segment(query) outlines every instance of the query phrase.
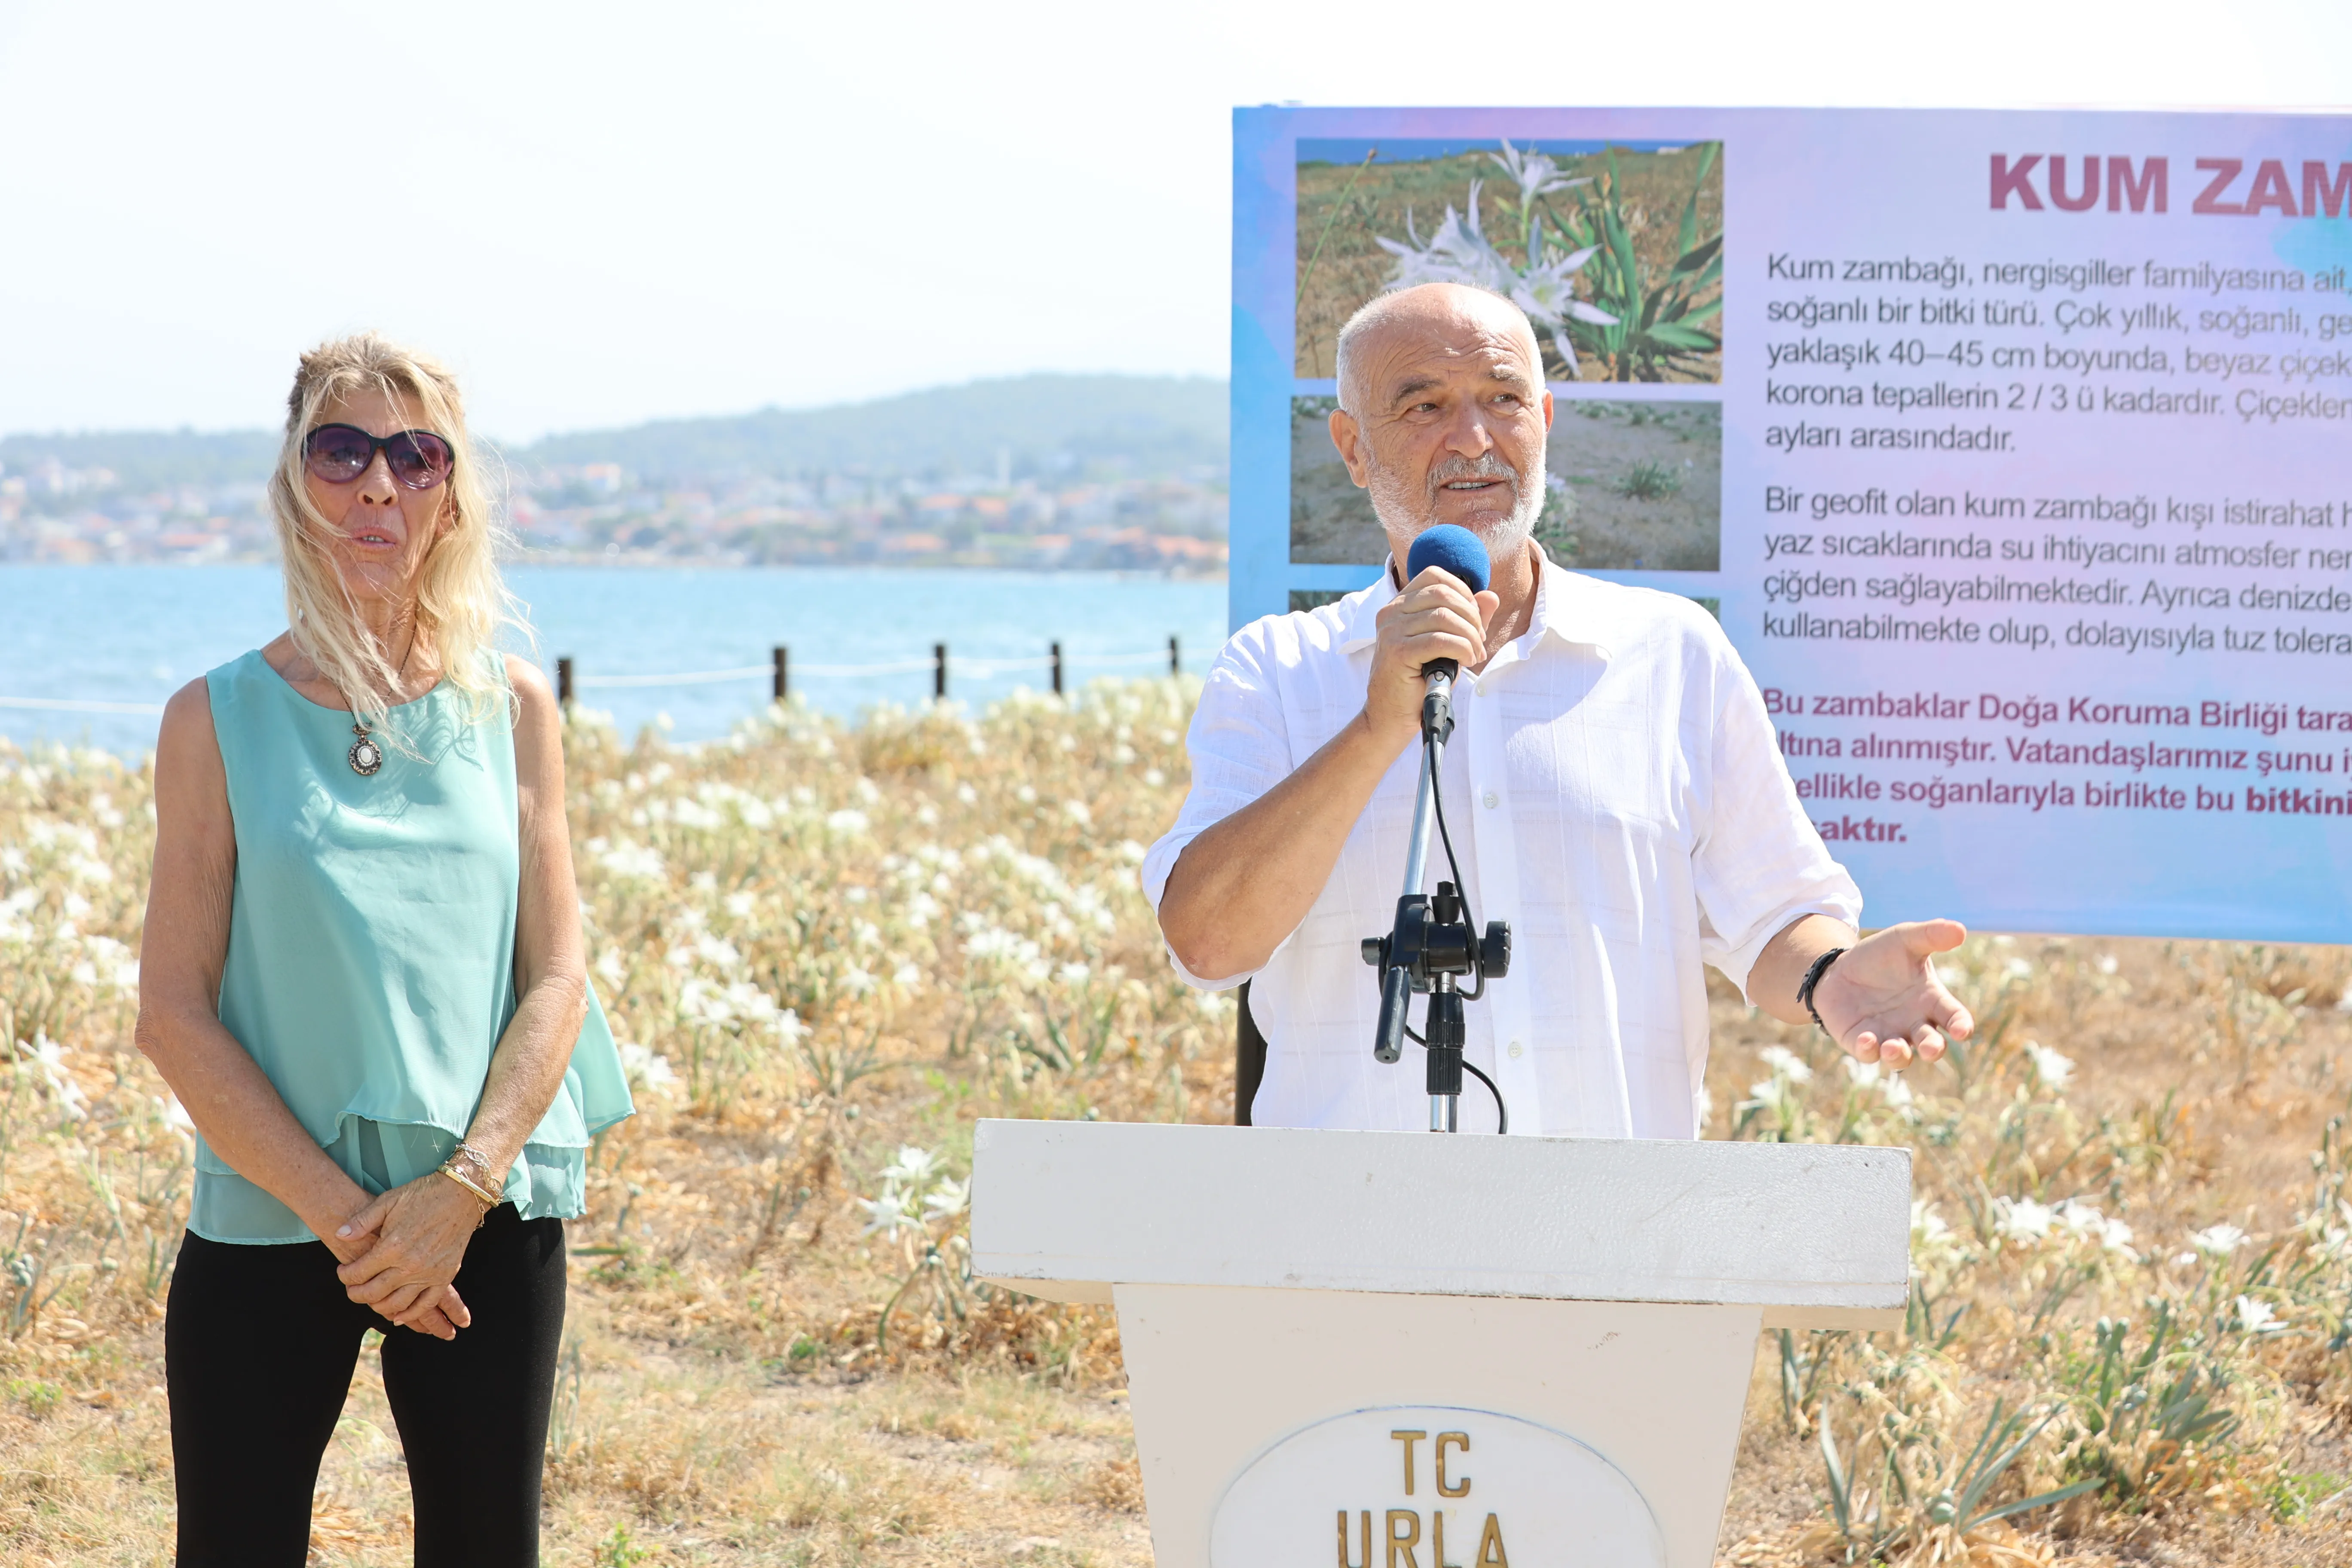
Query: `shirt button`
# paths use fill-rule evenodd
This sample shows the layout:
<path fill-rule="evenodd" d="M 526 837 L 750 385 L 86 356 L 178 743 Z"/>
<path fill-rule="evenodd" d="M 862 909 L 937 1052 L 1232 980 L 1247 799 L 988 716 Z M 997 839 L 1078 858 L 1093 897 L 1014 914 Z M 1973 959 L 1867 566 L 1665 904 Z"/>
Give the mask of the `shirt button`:
<path fill-rule="evenodd" d="M 1520 1041 L 1514 1039 L 1509 1042 L 1507 1048 L 1507 1053 L 1510 1058 L 1516 1059 L 1521 1058 L 1523 1054 L 1523 1047 Z"/>
<path fill-rule="evenodd" d="M 1489 809 L 1495 808 L 1499 805 L 1496 792 L 1489 791 L 1483 795 L 1483 805 Z"/>

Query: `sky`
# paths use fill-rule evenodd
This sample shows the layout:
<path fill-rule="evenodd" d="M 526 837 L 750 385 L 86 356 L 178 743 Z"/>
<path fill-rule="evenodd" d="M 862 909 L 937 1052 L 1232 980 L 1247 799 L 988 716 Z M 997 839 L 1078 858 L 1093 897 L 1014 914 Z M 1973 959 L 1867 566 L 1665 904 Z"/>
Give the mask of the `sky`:
<path fill-rule="evenodd" d="M 2352 10 L 2344 1 L 1979 0 L 1966 5 L 1811 0 L 1626 7 L 1196 0 L 1174 6 L 1038 4 L 484 3 L 143 5 L 0 0 L 0 432 L 274 425 L 299 352 L 333 332 L 373 326 L 441 354 L 463 376 L 477 428 L 509 440 L 663 417 L 829 404 L 1024 371 L 1224 374 L 1228 335 L 1230 110 L 1239 103 L 2322 107 L 2344 103 Z"/>

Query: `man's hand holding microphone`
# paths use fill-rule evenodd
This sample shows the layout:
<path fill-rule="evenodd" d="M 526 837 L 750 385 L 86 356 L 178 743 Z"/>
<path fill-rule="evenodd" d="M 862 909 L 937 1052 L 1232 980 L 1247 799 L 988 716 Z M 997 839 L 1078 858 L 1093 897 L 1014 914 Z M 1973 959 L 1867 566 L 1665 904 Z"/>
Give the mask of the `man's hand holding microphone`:
<path fill-rule="evenodd" d="M 1408 557 L 1409 580 L 1402 593 L 1377 614 L 1378 637 L 1362 719 L 1370 732 L 1388 747 L 1390 758 L 1420 735 L 1423 701 L 1430 686 L 1427 666 L 1448 659 L 1475 671 L 1489 658 L 1487 636 L 1500 607 L 1500 596 L 1486 586 L 1489 575 L 1486 548 L 1469 531 L 1444 524 L 1418 536 Z"/>
<path fill-rule="evenodd" d="M 1430 684 L 1423 667 L 1448 658 L 1475 670 L 1485 664 L 1501 599 L 1486 586 L 1486 549 L 1468 530 L 1441 526 L 1423 534 L 1460 535 L 1447 549 L 1426 553 L 1418 540 L 1409 555 L 1404 590 L 1377 615 L 1378 636 L 1363 707 L 1352 721 L 1258 800 L 1206 829 L 1186 849 L 1172 870 L 1160 909 L 1162 931 L 1184 967 L 1203 979 L 1223 979 L 1260 968 L 1318 897 L 1355 821 L 1400 754 L 1421 737 L 1422 711 Z"/>

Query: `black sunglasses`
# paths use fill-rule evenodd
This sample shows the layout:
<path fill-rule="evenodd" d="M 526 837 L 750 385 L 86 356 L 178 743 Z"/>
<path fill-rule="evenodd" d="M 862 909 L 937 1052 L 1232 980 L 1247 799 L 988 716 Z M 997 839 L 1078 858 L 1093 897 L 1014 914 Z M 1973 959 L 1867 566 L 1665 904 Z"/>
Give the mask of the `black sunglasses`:
<path fill-rule="evenodd" d="M 391 475 L 404 487 L 419 491 L 445 482 L 454 467 L 455 453 L 447 441 L 429 430 L 406 430 L 382 438 L 347 424 L 327 424 L 312 429 L 304 439 L 306 468 L 314 477 L 331 485 L 354 482 L 370 468 L 378 451 L 384 454 Z"/>

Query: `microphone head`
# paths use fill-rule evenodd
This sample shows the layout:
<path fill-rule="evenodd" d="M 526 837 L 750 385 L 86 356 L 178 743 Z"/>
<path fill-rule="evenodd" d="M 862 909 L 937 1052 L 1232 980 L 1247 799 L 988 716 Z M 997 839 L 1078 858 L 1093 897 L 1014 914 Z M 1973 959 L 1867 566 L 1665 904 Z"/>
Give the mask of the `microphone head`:
<path fill-rule="evenodd" d="M 1431 565 L 1439 566 L 1466 584 L 1474 594 L 1487 589 L 1492 570 L 1489 554 L 1483 542 L 1472 531 L 1457 525 L 1441 524 L 1429 528 L 1416 537 L 1410 547 L 1405 574 L 1408 584 Z"/>

